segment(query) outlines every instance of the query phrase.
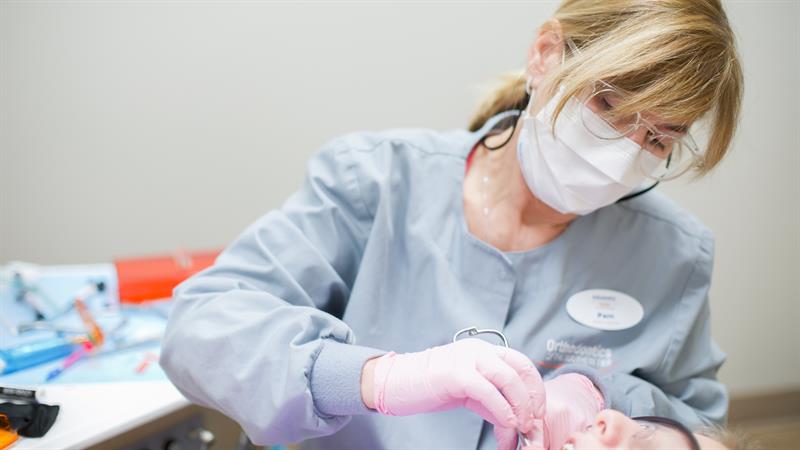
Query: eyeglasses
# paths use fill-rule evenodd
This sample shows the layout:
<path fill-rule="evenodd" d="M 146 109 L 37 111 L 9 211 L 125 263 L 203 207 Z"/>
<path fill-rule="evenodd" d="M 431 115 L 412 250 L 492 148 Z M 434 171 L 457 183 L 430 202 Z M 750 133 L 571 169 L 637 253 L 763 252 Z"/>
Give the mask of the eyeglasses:
<path fill-rule="evenodd" d="M 632 437 L 632 442 L 637 449 L 655 449 L 668 450 L 659 445 L 655 438 L 659 430 L 666 430 L 680 434 L 684 438 L 688 441 L 690 450 L 700 450 L 700 445 L 692 432 L 681 423 L 668 418 L 653 416 L 644 416 L 640 417 L 631 418 L 640 426 L 640 430 L 635 433 Z M 685 450 L 685 447 L 679 447 L 674 450 Z"/>
<path fill-rule="evenodd" d="M 641 148 L 637 163 L 645 175 L 657 181 L 664 181 L 677 178 L 694 168 L 702 167 L 703 159 L 700 147 L 686 128 L 682 127 L 676 130 L 659 128 L 644 118 L 640 112 L 624 117 L 617 117 L 613 108 L 623 101 L 625 96 L 623 91 L 604 81 L 598 80 L 579 97 L 581 104 L 580 120 L 588 132 L 599 139 L 607 140 L 630 139 L 634 135 L 644 133 L 641 137 Z M 651 163 L 652 159 L 644 157 L 643 152 L 649 152 L 664 161 L 654 168 Z M 580 51 L 570 38 L 564 38 L 572 53 L 580 54 Z"/>

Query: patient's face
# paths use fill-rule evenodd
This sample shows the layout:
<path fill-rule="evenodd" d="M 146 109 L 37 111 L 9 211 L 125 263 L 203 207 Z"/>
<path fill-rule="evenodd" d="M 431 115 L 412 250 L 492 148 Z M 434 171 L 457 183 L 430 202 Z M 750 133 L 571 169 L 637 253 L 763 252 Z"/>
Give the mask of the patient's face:
<path fill-rule="evenodd" d="M 567 441 L 563 448 L 569 450 L 595 450 L 610 449 L 621 450 L 625 449 L 636 450 L 688 450 L 692 448 L 689 440 L 679 429 L 664 425 L 633 420 L 616 411 L 610 410 L 605 410 L 598 413 L 592 426 L 586 431 L 573 434 Z M 702 450 L 728 450 L 722 444 L 705 436 L 694 434 Z"/>

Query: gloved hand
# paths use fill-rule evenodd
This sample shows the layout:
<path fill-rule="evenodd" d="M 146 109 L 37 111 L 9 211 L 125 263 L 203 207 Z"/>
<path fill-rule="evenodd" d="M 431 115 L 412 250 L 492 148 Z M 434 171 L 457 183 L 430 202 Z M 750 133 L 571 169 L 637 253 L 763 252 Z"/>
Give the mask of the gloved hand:
<path fill-rule="evenodd" d="M 605 406 L 603 397 L 591 381 L 583 375 L 575 373 L 566 373 L 544 383 L 546 395 L 546 414 L 536 417 L 544 417 L 544 441 L 535 442 L 522 450 L 538 450 L 542 449 L 559 450 L 572 433 L 584 430 L 593 423 L 595 417 Z M 516 449 L 517 439 L 516 431 L 512 429 L 495 427 L 495 434 L 499 445 Z"/>
<path fill-rule="evenodd" d="M 464 339 L 453 343 L 428 349 L 422 352 L 401 354 L 389 353 L 378 358 L 374 368 L 374 382 L 373 399 L 375 408 L 378 412 L 389 415 L 409 415 L 419 413 L 442 411 L 460 407 L 466 407 L 497 427 L 527 432 L 532 429 L 534 416 L 541 417 L 544 412 L 545 398 L 542 378 L 530 360 L 519 352 L 478 339 Z"/>
<path fill-rule="evenodd" d="M 544 383 L 547 394 L 547 410 L 545 418 L 545 447 L 549 449 L 561 449 L 564 443 L 572 433 L 585 430 L 588 426 L 594 423 L 595 416 L 605 408 L 605 402 L 601 394 L 590 379 L 583 375 L 575 373 L 567 373 L 558 376 Z"/>

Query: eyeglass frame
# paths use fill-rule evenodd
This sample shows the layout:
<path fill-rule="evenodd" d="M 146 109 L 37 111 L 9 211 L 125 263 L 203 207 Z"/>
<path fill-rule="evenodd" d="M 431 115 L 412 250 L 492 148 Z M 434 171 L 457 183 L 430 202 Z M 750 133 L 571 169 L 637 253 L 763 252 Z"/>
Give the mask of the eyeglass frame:
<path fill-rule="evenodd" d="M 665 181 L 677 178 L 681 176 L 692 169 L 697 169 L 703 167 L 703 153 L 688 129 L 683 135 L 674 135 L 660 130 L 654 125 L 642 117 L 641 111 L 636 113 L 637 118 L 636 125 L 632 130 L 618 137 L 604 139 L 613 140 L 627 138 L 628 135 L 638 130 L 641 125 L 645 126 L 652 139 L 662 137 L 668 137 L 680 143 L 681 146 L 687 148 L 693 161 L 683 170 L 678 173 L 668 177 L 667 176 L 655 177 L 656 181 Z M 594 84 L 592 93 L 587 98 L 591 98 L 598 92 L 603 92 L 597 90 L 597 84 L 602 84 L 608 90 L 612 92 L 619 93 L 624 92 L 604 80 L 597 80 Z M 571 38 L 567 37 L 562 37 L 572 53 L 580 54 L 581 50 L 577 46 Z M 668 168 L 674 153 L 671 150 L 666 163 Z M 562 58 L 562 64 L 566 59 L 566 54 Z M 642 146 L 641 151 L 649 151 Z M 606 119 L 601 117 L 602 120 L 608 123 Z M 610 122 L 609 126 L 614 127 Z"/>
<path fill-rule="evenodd" d="M 663 426 L 677 431 L 689 441 L 691 450 L 701 450 L 700 445 L 693 433 L 684 425 L 682 423 L 675 420 L 664 417 L 656 416 L 637 416 L 630 419 L 638 422 L 646 422 L 650 424 L 662 425 Z"/>

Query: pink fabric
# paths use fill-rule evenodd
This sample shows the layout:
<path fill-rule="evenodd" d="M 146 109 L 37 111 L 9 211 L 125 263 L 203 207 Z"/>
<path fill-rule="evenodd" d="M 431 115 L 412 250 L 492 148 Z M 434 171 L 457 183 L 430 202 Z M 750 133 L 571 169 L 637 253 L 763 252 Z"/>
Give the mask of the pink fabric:
<path fill-rule="evenodd" d="M 406 415 L 447 410 L 465 406 L 496 426 L 528 433 L 534 428 L 536 418 L 544 417 L 545 406 L 544 384 L 540 375 L 530 360 L 519 352 L 478 339 L 463 339 L 454 343 L 428 349 L 422 352 L 401 354 L 389 353 L 378 358 L 375 366 L 374 381 L 374 401 L 376 410 L 387 415 Z M 515 447 L 499 447 L 503 450 L 511 450 Z"/>

